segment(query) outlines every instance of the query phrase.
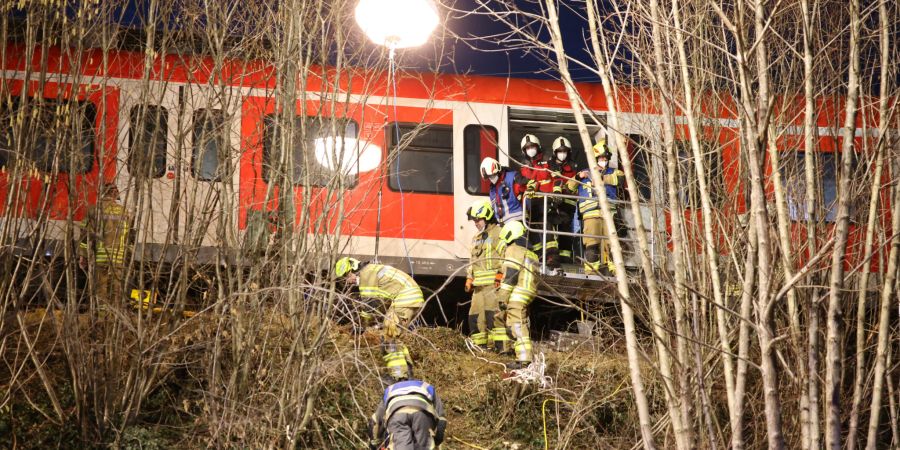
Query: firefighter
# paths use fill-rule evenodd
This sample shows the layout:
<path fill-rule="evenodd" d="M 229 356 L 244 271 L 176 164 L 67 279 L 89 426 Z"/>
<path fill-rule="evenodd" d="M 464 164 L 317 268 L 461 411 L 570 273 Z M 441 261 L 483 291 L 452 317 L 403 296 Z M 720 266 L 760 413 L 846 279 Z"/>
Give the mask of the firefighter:
<path fill-rule="evenodd" d="M 101 187 L 100 198 L 98 204 L 89 209 L 82 224 L 81 241 L 79 245 L 79 265 L 87 271 L 89 262 L 93 262 L 93 272 L 96 276 L 95 292 L 97 297 L 109 302 L 125 298 L 124 289 L 124 264 L 129 250 L 130 226 L 131 220 L 130 216 L 118 199 L 119 193 L 117 186 L 113 183 L 106 183 Z"/>
<path fill-rule="evenodd" d="M 438 448 L 443 440 L 447 422 L 445 418 L 443 405 L 433 386 L 423 381 L 409 380 L 392 384 L 385 390 L 378 408 L 369 421 L 370 440 L 369 449 L 374 450 L 378 449 L 403 450 L 429 450 Z"/>
<path fill-rule="evenodd" d="M 570 160 L 571 150 L 571 143 L 567 138 L 560 136 L 554 142 L 552 147 L 553 157 L 548 163 L 553 179 L 553 193 L 575 195 L 578 191 L 568 189 L 568 182 L 576 177 L 577 169 L 575 164 Z M 554 214 L 551 220 L 554 230 L 569 232 L 573 232 L 573 221 L 577 208 L 577 200 L 569 198 L 555 200 Z M 573 263 L 574 239 L 570 236 L 557 236 L 560 263 Z"/>
<path fill-rule="evenodd" d="M 502 266 L 496 284 L 499 288 L 499 303 L 506 327 L 507 338 L 514 341 L 514 351 L 516 358 L 516 362 L 509 365 L 510 369 L 518 369 L 529 365 L 532 361 L 532 344 L 530 338 L 527 309 L 537 292 L 537 268 L 538 260 L 536 254 L 526 248 L 525 227 L 521 222 L 509 222 L 502 227 L 500 234 L 500 239 L 504 246 Z"/>
<path fill-rule="evenodd" d="M 549 199 L 540 198 L 535 201 L 532 197 L 534 192 L 552 193 L 553 189 L 553 178 L 547 161 L 544 160 L 541 144 L 537 137 L 531 134 L 526 134 L 521 141 L 521 150 L 528 159 L 528 164 L 521 167 L 520 172 L 521 178 L 525 180 L 526 190 L 525 208 L 528 212 L 527 222 L 532 230 L 540 230 L 544 228 L 544 206 L 550 207 Z M 558 243 L 554 235 L 548 235 L 546 239 L 546 262 L 549 268 L 559 268 Z M 528 248 L 542 256 L 543 243 L 542 234 L 538 232 L 532 232 L 527 234 Z M 548 218 L 551 213 L 548 209 Z"/>
<path fill-rule="evenodd" d="M 497 313 L 498 306 L 496 290 L 493 285 L 501 262 L 498 252 L 500 243 L 499 236 L 500 228 L 495 219 L 491 202 L 485 198 L 475 201 L 467 211 L 468 218 L 473 221 L 478 231 L 473 240 L 470 261 L 467 271 L 465 290 L 473 294 L 468 319 L 469 328 L 473 343 L 483 348 L 491 346 L 495 335 L 506 335 L 503 321 Z"/>
<path fill-rule="evenodd" d="M 398 341 L 402 330 L 407 327 L 424 305 L 424 299 L 421 289 L 411 276 L 391 266 L 370 262 L 361 262 L 355 258 L 343 257 L 336 262 L 334 275 L 338 278 L 346 277 L 346 283 L 358 285 L 360 296 L 365 300 L 382 301 L 378 309 L 382 310 L 385 303 L 389 303 L 383 325 L 383 359 L 391 377 L 396 380 L 408 379 L 411 375 L 411 358 L 407 347 Z"/>
<path fill-rule="evenodd" d="M 579 200 L 578 208 L 582 218 L 584 238 L 583 243 L 585 248 L 584 259 L 585 274 L 615 275 L 615 267 L 609 255 L 609 238 L 612 230 L 607 230 L 601 214 L 599 203 L 594 193 L 590 176 L 588 169 L 578 172 L 577 179 L 569 182 L 569 189 L 577 189 Z M 593 153 L 596 158 L 601 177 L 607 197 L 611 201 L 617 200 L 619 180 L 625 175 L 620 171 L 609 167 L 611 152 L 607 147 L 604 139 L 593 146 Z M 614 216 L 616 212 L 616 203 L 610 203 L 610 211 Z M 602 238 L 592 237 L 593 236 L 602 236 Z"/>
<path fill-rule="evenodd" d="M 514 220 L 523 220 L 523 206 L 520 196 L 525 191 L 520 175 L 516 172 L 504 167 L 495 159 L 488 157 L 483 159 L 480 167 L 482 178 L 488 180 L 491 184 L 489 195 L 497 221 L 502 224 Z"/>

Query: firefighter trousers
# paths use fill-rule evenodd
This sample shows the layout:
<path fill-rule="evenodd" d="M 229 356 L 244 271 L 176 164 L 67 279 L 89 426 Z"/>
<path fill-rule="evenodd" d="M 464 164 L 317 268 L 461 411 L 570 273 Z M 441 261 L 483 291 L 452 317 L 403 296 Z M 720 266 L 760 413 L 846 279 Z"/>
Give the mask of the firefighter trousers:
<path fill-rule="evenodd" d="M 468 316 L 468 323 L 473 343 L 480 346 L 486 346 L 491 344 L 494 340 L 493 335 L 493 329 L 497 328 L 504 329 L 505 325 L 502 318 L 498 314 L 498 296 L 495 288 L 491 285 L 485 286 L 475 286 L 473 292 L 472 299 Z"/>
<path fill-rule="evenodd" d="M 383 360 L 388 370 L 388 373 L 396 380 L 412 378 L 412 360 L 407 347 L 399 341 L 402 332 L 410 323 L 419 311 L 420 307 L 396 307 L 392 305 L 385 315 L 383 330 L 384 328 Z"/>
<path fill-rule="evenodd" d="M 530 337 L 528 318 L 527 304 L 520 302 L 510 302 L 505 311 L 505 323 L 509 338 L 513 341 L 513 347 L 516 358 L 518 362 L 527 364 L 532 362 L 533 357 L 532 350 L 532 343 Z"/>
<path fill-rule="evenodd" d="M 426 412 L 413 407 L 401 407 L 387 420 L 386 431 L 389 437 L 387 448 L 391 450 L 431 450 L 435 448 L 434 433 L 436 426 L 434 418 Z"/>
<path fill-rule="evenodd" d="M 96 297 L 110 304 L 121 303 L 126 299 L 123 286 L 124 278 L 124 266 L 117 264 L 98 264 L 95 266 L 96 280 Z"/>

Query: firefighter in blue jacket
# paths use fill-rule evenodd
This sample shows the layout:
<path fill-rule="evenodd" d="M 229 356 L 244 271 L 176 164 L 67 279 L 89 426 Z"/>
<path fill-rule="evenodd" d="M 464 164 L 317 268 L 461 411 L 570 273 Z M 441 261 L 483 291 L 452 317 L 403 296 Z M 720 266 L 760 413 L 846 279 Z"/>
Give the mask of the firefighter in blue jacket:
<path fill-rule="evenodd" d="M 521 221 L 523 217 L 523 207 L 521 196 L 525 190 L 525 184 L 517 171 L 513 171 L 501 166 L 497 160 L 489 157 L 483 160 L 480 167 L 482 178 L 489 180 L 491 184 L 490 191 L 490 198 L 498 223 L 503 224 L 515 220 Z"/>
<path fill-rule="evenodd" d="M 447 421 L 444 416 L 444 409 L 442 403 L 433 386 L 421 380 L 407 380 L 390 385 L 385 391 L 377 409 L 370 419 L 369 426 L 371 440 L 369 446 L 371 450 L 381 449 L 398 450 L 430 450 L 438 448 L 443 440 Z"/>
<path fill-rule="evenodd" d="M 615 267 L 609 255 L 609 236 L 615 230 L 607 230 L 601 212 L 598 199 L 595 195 L 590 176 L 586 169 L 578 173 L 577 180 L 570 181 L 568 187 L 571 191 L 577 188 L 579 199 L 578 208 L 582 218 L 584 238 L 584 262 L 585 273 L 590 274 L 615 275 Z M 605 140 L 601 140 L 593 148 L 607 198 L 611 201 L 617 200 L 619 180 L 625 175 L 620 171 L 609 167 L 611 152 L 607 147 Z M 611 213 L 615 215 L 616 207 L 613 202 L 610 206 Z M 593 236 L 602 236 L 602 238 L 592 237 Z"/>

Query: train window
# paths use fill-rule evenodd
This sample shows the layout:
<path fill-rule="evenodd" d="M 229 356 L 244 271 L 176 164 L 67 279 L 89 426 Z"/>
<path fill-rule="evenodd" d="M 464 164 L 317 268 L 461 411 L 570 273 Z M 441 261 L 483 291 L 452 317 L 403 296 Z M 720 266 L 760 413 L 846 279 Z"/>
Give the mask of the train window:
<path fill-rule="evenodd" d="M 345 118 L 333 118 L 320 116 L 296 117 L 294 124 L 293 139 L 287 144 L 291 150 L 290 179 L 294 185 L 325 186 L 338 181 L 343 188 L 350 188 L 356 185 L 358 170 L 358 125 L 355 121 Z M 277 140 L 282 136 L 276 115 L 269 115 L 264 118 L 263 166 L 262 177 L 268 182 L 272 170 L 281 166 L 280 152 L 276 151 L 280 144 Z M 334 135 L 338 133 L 342 134 L 337 139 Z"/>
<path fill-rule="evenodd" d="M 823 220 L 827 222 L 835 222 L 837 212 L 837 166 L 840 162 L 835 153 L 820 153 L 816 155 L 820 170 L 816 173 L 820 177 L 816 182 L 822 190 L 824 207 L 823 212 L 812 217 L 806 206 L 805 155 L 803 151 L 783 154 L 780 169 L 786 185 L 789 218 L 793 221 Z"/>
<path fill-rule="evenodd" d="M 481 177 L 480 168 L 481 161 L 487 157 L 499 159 L 498 142 L 498 133 L 495 127 L 477 125 L 467 125 L 464 130 L 464 180 L 466 192 L 473 195 L 488 195 L 490 186 L 489 181 Z"/>
<path fill-rule="evenodd" d="M 195 112 L 193 118 L 193 146 L 191 170 L 193 176 L 199 180 L 208 181 L 221 181 L 224 175 L 224 164 L 230 156 L 224 112 L 220 110 L 200 109 Z"/>
<path fill-rule="evenodd" d="M 168 126 L 168 112 L 165 107 L 154 105 L 139 105 L 132 108 L 130 112 L 130 123 L 128 165 L 131 176 L 141 179 L 160 178 L 166 173 L 166 157 Z"/>
<path fill-rule="evenodd" d="M 629 155 L 632 162 L 632 168 L 635 180 L 638 186 L 640 197 L 639 201 L 646 202 L 650 200 L 652 191 L 650 179 L 651 161 L 651 155 L 648 141 L 643 136 L 637 135 L 628 135 L 628 143 Z M 627 197 L 628 191 L 624 188 L 624 181 L 621 188 L 624 193 Z"/>
<path fill-rule="evenodd" d="M 700 187 L 694 162 L 690 141 L 676 141 L 675 145 L 678 153 L 678 178 L 681 188 L 680 194 L 682 203 L 685 208 L 697 209 L 701 208 Z M 720 207 L 725 199 L 725 186 L 723 174 L 723 165 L 719 147 L 716 143 L 707 141 L 700 141 L 701 151 L 704 157 L 704 165 L 707 172 L 707 184 L 712 208 Z"/>
<path fill-rule="evenodd" d="M 394 124 L 389 124 L 385 132 L 391 139 L 390 149 L 393 155 L 397 147 L 396 134 L 400 136 L 399 143 L 400 151 L 392 160 L 390 166 L 389 187 L 394 191 L 446 194 L 453 194 L 453 169 L 452 158 L 453 154 L 452 127 L 443 125 Z"/>
<path fill-rule="evenodd" d="M 85 173 L 92 170 L 94 161 L 96 106 L 88 101 L 44 99 L 30 99 L 23 104 L 18 97 L 11 99 L 0 112 L 0 129 L 4 130 L 5 135 L 0 140 L 0 166 L 7 166 L 16 154 L 22 154 L 42 172 Z M 73 115 L 78 119 L 72 120 Z"/>

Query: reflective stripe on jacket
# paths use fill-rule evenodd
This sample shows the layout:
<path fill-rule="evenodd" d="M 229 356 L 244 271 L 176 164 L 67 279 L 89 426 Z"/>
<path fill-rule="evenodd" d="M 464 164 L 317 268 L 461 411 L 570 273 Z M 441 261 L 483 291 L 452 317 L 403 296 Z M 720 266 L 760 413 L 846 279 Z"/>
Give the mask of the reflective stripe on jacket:
<path fill-rule="evenodd" d="M 501 256 L 498 252 L 498 248 L 500 244 L 499 235 L 501 227 L 494 223 L 487 223 L 484 230 L 476 234 L 474 238 L 471 251 L 470 264 L 467 270 L 467 278 L 473 278 L 473 286 L 483 286 L 492 285 L 501 262 Z"/>
<path fill-rule="evenodd" d="M 600 211 L 599 202 L 594 194 L 593 184 L 588 176 L 569 183 L 570 188 L 577 186 L 577 192 L 579 197 L 578 208 L 583 218 L 591 218 L 600 217 Z M 608 200 L 617 200 L 618 196 L 618 184 L 619 180 L 624 174 L 619 170 L 607 167 L 602 173 L 602 178 Z M 611 211 L 615 211 L 615 205 L 611 203 L 610 207 Z"/>
<path fill-rule="evenodd" d="M 537 281 L 536 277 L 538 262 L 537 254 L 519 245 L 513 244 L 506 247 L 502 268 L 504 276 L 501 286 L 501 292 L 508 293 L 509 297 L 509 303 L 520 303 L 528 305 L 537 293 Z"/>
<path fill-rule="evenodd" d="M 130 219 L 124 207 L 115 200 L 104 199 L 95 207 L 88 212 L 84 222 L 83 229 L 84 235 L 79 245 L 80 249 L 86 257 L 93 257 L 95 262 L 106 264 L 123 264 L 128 250 L 129 240 L 129 225 Z"/>
<path fill-rule="evenodd" d="M 410 275 L 391 266 L 373 263 L 369 263 L 362 268 L 359 273 L 359 288 L 361 297 L 382 299 L 392 302 L 390 306 L 401 307 L 421 307 L 425 302 L 420 288 Z"/>

